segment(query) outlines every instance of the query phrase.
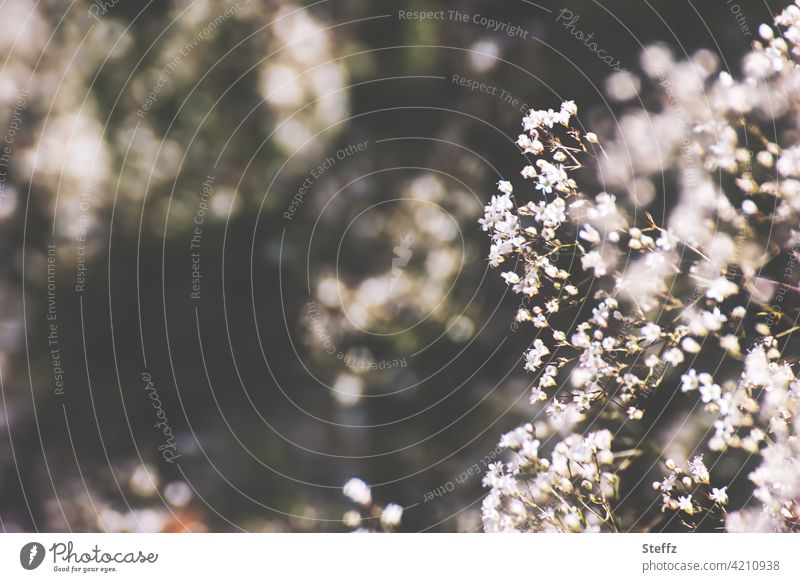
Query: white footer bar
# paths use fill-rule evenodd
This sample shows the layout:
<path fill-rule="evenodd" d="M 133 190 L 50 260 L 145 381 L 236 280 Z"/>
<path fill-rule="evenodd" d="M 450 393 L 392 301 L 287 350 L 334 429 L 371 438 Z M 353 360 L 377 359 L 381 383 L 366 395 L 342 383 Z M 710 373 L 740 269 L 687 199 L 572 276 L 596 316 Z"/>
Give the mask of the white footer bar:
<path fill-rule="evenodd" d="M 231 582 L 249 580 L 288 580 L 337 582 L 378 581 L 433 581 L 570 580 L 592 579 L 624 582 L 629 580 L 754 581 L 800 580 L 800 537 L 789 534 L 605 534 L 586 535 L 369 534 L 1 534 L 0 539 L 0 579 L 19 581 L 83 579 L 121 581 L 163 580 L 191 576 L 201 581 L 224 577 Z"/>

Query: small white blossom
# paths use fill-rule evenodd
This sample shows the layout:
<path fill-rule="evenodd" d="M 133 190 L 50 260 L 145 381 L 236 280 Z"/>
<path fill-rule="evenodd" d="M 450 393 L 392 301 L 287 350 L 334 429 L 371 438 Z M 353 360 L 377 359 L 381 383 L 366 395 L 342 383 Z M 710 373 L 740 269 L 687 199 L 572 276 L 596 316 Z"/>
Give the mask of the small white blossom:
<path fill-rule="evenodd" d="M 403 509 L 399 504 L 390 503 L 383 508 L 380 520 L 383 527 L 389 529 L 394 528 L 400 525 L 403 513 Z"/>
<path fill-rule="evenodd" d="M 343 490 L 344 495 L 356 503 L 367 506 L 371 504 L 371 492 L 369 487 L 363 480 L 356 478 L 352 478 L 344 485 Z"/>
<path fill-rule="evenodd" d="M 525 353 L 526 361 L 525 368 L 531 371 L 536 371 L 542 364 L 542 358 L 550 353 L 550 350 L 544 344 L 542 340 L 537 338 L 534 342 L 532 347 Z"/>
<path fill-rule="evenodd" d="M 653 343 L 659 339 L 661 335 L 661 327 L 653 322 L 647 324 L 640 329 L 641 336 L 649 343 Z"/>
<path fill-rule="evenodd" d="M 725 505 L 729 502 L 728 496 L 726 491 L 727 487 L 718 488 L 714 487 L 711 492 L 709 496 L 712 501 L 721 505 Z"/>
<path fill-rule="evenodd" d="M 513 191 L 513 185 L 508 181 L 502 180 L 498 182 L 498 190 L 505 194 L 511 194 Z"/>
<path fill-rule="evenodd" d="M 593 269 L 596 276 L 601 277 L 607 273 L 607 265 L 598 251 L 591 251 L 583 256 L 581 259 L 582 268 L 585 270 Z"/>
<path fill-rule="evenodd" d="M 691 515 L 694 513 L 694 507 L 692 503 L 692 495 L 690 494 L 686 496 L 680 496 L 678 499 L 678 506 L 680 510 L 685 512 Z"/>
<path fill-rule="evenodd" d="M 728 297 L 738 292 L 738 286 L 725 277 L 719 277 L 713 281 L 706 291 L 706 297 L 714 300 L 720 302 L 724 301 Z"/>
<path fill-rule="evenodd" d="M 678 365 L 684 361 L 684 356 L 681 350 L 677 348 L 671 348 L 664 353 L 664 360 L 674 366 Z"/>

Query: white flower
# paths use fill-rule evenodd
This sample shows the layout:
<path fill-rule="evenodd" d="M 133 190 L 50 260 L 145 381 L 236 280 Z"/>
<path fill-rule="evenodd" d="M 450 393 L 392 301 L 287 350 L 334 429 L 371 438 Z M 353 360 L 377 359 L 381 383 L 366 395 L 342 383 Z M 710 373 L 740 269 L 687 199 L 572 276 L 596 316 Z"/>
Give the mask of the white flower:
<path fill-rule="evenodd" d="M 655 342 L 660 338 L 661 332 L 661 327 L 653 322 L 647 324 L 640 329 L 641 336 L 649 343 Z"/>
<path fill-rule="evenodd" d="M 510 449 L 519 449 L 524 443 L 532 440 L 533 428 L 531 424 L 526 424 L 502 435 L 499 442 L 499 447 Z"/>
<path fill-rule="evenodd" d="M 484 218 L 479 220 L 483 230 L 487 231 L 491 229 L 498 223 L 502 221 L 508 221 L 514 217 L 508 212 L 514 207 L 509 194 L 504 194 L 500 196 L 493 196 L 489 204 L 484 207 Z"/>
<path fill-rule="evenodd" d="M 726 491 L 728 487 L 717 488 L 715 486 L 709 496 L 711 500 L 718 504 L 723 505 L 727 504 L 729 500 Z"/>
<path fill-rule="evenodd" d="M 508 181 L 502 180 L 498 182 L 498 190 L 505 194 L 511 194 L 513 191 L 513 185 Z"/>
<path fill-rule="evenodd" d="M 697 353 L 701 350 L 701 346 L 697 341 L 692 338 L 688 336 L 682 340 L 681 344 L 681 348 L 688 353 Z"/>
<path fill-rule="evenodd" d="M 554 189 L 565 192 L 569 190 L 568 176 L 562 164 L 555 165 L 541 159 L 537 162 L 541 171 L 537 178 L 536 189 L 548 194 L 552 193 Z"/>
<path fill-rule="evenodd" d="M 549 398 L 546 393 L 538 387 L 535 386 L 531 388 L 531 395 L 529 401 L 532 404 L 545 401 Z"/>
<path fill-rule="evenodd" d="M 748 77 L 758 78 L 763 78 L 769 75 L 773 69 L 773 64 L 769 57 L 762 52 L 752 52 L 745 56 L 743 63 L 743 68 Z"/>
<path fill-rule="evenodd" d="M 701 374 L 700 379 L 701 383 L 699 391 L 700 391 L 701 399 L 705 404 L 719 400 L 722 394 L 721 387 L 717 384 L 713 383 L 713 380 L 709 374 Z"/>
<path fill-rule="evenodd" d="M 664 360 L 674 366 L 678 365 L 684 361 L 684 356 L 681 350 L 677 348 L 673 347 L 664 353 Z"/>
<path fill-rule="evenodd" d="M 583 227 L 579 233 L 579 237 L 591 243 L 596 243 L 600 242 L 600 236 L 597 230 L 587 223 Z"/>
<path fill-rule="evenodd" d="M 654 368 L 660 364 L 661 360 L 656 354 L 650 354 L 645 360 L 645 365 L 649 368 Z"/>
<path fill-rule="evenodd" d="M 644 411 L 635 407 L 629 407 L 626 411 L 629 419 L 634 420 L 639 420 L 643 418 Z"/>
<path fill-rule="evenodd" d="M 383 508 L 380 519 L 381 523 L 384 528 L 393 528 L 398 526 L 401 522 L 403 511 L 403 509 L 399 504 L 391 503 Z"/>
<path fill-rule="evenodd" d="M 663 251 L 669 251 L 673 249 L 677 243 L 677 239 L 671 231 L 666 230 L 662 231 L 659 237 L 656 241 L 656 246 Z"/>
<path fill-rule="evenodd" d="M 585 254 L 581 259 L 581 265 L 584 270 L 594 269 L 595 275 L 599 277 L 604 276 L 607 272 L 607 265 L 598 251 L 592 251 Z"/>
<path fill-rule="evenodd" d="M 654 488 L 656 487 L 664 493 L 667 493 L 672 490 L 674 486 L 677 479 L 677 476 L 673 471 L 669 476 L 665 478 L 660 482 L 654 483 Z"/>
<path fill-rule="evenodd" d="M 525 354 L 526 360 L 525 368 L 531 371 L 536 371 L 541 366 L 543 357 L 550 353 L 550 350 L 544 344 L 542 340 L 537 338 L 534 342 L 532 348 Z"/>
<path fill-rule="evenodd" d="M 711 312 L 704 311 L 702 314 L 703 322 L 707 329 L 713 331 L 719 330 L 724 322 L 727 321 L 727 317 L 721 314 L 720 309 L 715 306 Z"/>
<path fill-rule="evenodd" d="M 344 495 L 353 501 L 362 505 L 367 506 L 371 504 L 371 492 L 369 486 L 362 480 L 358 478 L 352 478 L 344 485 L 343 490 Z"/>
<path fill-rule="evenodd" d="M 800 176 L 800 146 L 794 146 L 783 151 L 777 161 L 776 166 L 779 173 L 785 176 L 796 177 Z"/>
<path fill-rule="evenodd" d="M 540 202 L 540 203 L 531 207 L 534 214 L 535 219 L 547 227 L 557 227 L 566 220 L 565 205 L 564 199 L 557 198 L 549 203 Z"/>
<path fill-rule="evenodd" d="M 548 323 L 546 318 L 543 314 L 539 314 L 532 319 L 534 327 L 539 328 L 544 328 L 548 327 Z"/>
<path fill-rule="evenodd" d="M 759 346 L 751 351 L 745 358 L 745 368 L 743 376 L 743 380 L 747 383 L 759 386 L 766 386 L 770 385 L 772 377 L 766 353 L 763 348 Z"/>
<path fill-rule="evenodd" d="M 699 381 L 697 373 L 694 369 L 690 369 L 689 371 L 681 376 L 681 388 L 682 392 L 687 392 L 692 391 L 697 389 L 699 385 Z"/>
<path fill-rule="evenodd" d="M 738 338 L 735 335 L 729 334 L 721 337 L 720 340 L 720 347 L 733 354 L 740 354 L 740 347 Z"/>
<path fill-rule="evenodd" d="M 361 518 L 360 513 L 354 510 L 350 510 L 345 513 L 343 517 L 343 521 L 346 526 L 350 528 L 356 528 L 361 524 Z"/>
<path fill-rule="evenodd" d="M 520 134 L 517 141 L 518 146 L 522 148 L 525 153 L 529 153 L 535 155 L 540 155 L 544 150 L 544 146 L 539 140 L 533 139 L 524 134 Z M 527 176 L 523 173 L 524 178 L 531 177 L 532 176 Z M 532 170 L 534 169 L 529 166 Z"/>
<path fill-rule="evenodd" d="M 685 496 L 680 496 L 678 499 L 678 506 L 680 510 L 685 512 L 691 515 L 694 513 L 694 508 L 692 504 L 692 494 Z"/>
<path fill-rule="evenodd" d="M 738 292 L 738 286 L 725 277 L 719 277 L 713 281 L 706 291 L 706 297 L 707 297 L 716 301 L 721 302 L 728 297 Z"/>
<path fill-rule="evenodd" d="M 689 470 L 698 482 L 707 484 L 710 480 L 710 476 L 707 468 L 703 462 L 703 456 L 698 454 L 689 464 Z"/>

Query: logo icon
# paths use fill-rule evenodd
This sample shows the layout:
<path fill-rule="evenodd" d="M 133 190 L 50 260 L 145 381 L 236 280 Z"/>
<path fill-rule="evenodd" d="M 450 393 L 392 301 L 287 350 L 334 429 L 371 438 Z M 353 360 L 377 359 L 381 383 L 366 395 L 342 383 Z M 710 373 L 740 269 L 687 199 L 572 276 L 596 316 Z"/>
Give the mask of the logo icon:
<path fill-rule="evenodd" d="M 23 546 L 20 552 L 20 562 L 23 568 L 27 570 L 33 570 L 40 566 L 44 559 L 46 551 L 43 545 L 37 542 L 29 542 Z"/>

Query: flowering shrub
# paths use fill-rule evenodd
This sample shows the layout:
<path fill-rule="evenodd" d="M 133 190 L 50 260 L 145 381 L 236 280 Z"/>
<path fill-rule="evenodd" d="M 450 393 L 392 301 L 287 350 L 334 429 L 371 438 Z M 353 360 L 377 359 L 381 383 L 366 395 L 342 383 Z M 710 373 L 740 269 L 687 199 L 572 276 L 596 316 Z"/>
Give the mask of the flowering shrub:
<path fill-rule="evenodd" d="M 523 300 L 515 320 L 529 323 L 535 336 L 525 356 L 524 368 L 534 375 L 530 398 L 537 411 L 533 421 L 502 436 L 500 443 L 509 457 L 491 466 L 484 479 L 483 525 L 486 531 L 646 531 L 669 528 L 739 531 L 800 531 L 800 382 L 796 378 L 799 276 L 794 270 L 800 255 L 800 146 L 792 146 L 800 129 L 800 5 L 791 5 L 776 18 L 777 31 L 764 24 L 743 63 L 741 80 L 719 71 L 716 56 L 702 50 L 686 61 L 675 61 L 664 46 L 649 47 L 642 56 L 642 68 L 652 87 L 652 110 L 635 109 L 623 116 L 618 129 L 599 136 L 581 129 L 576 103 L 567 100 L 556 110 L 530 111 L 517 142 L 527 161 L 517 185 L 501 180 L 479 224 L 492 237 L 488 261 Z M 670 211 L 648 207 L 659 188 Z M 660 472 L 651 489 L 638 489 L 639 483 Z"/>

